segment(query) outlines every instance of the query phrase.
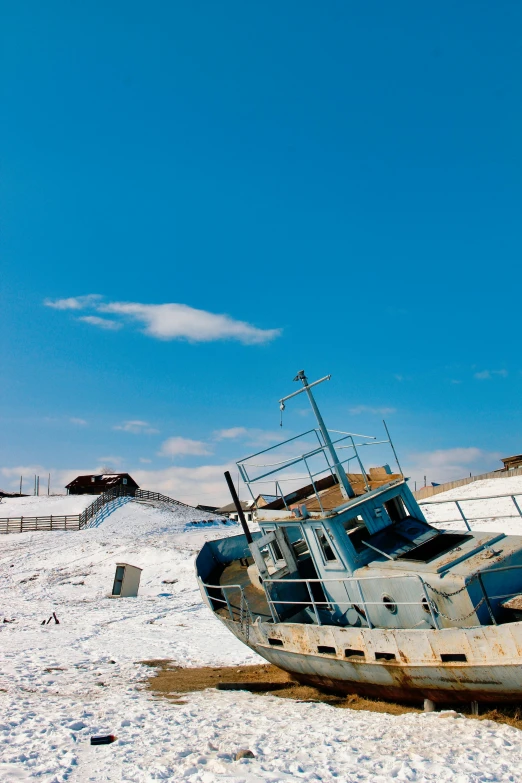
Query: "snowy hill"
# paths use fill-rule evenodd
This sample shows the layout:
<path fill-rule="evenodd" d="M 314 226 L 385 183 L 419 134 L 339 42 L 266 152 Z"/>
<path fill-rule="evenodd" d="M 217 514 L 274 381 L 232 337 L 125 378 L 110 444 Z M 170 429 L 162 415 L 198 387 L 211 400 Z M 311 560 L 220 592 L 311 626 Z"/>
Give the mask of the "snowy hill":
<path fill-rule="evenodd" d="M 310 781 L 452 781 L 466 783 L 520 779 L 522 736 L 517 730 L 488 722 L 478 723 L 449 713 L 391 715 L 340 710 L 325 705 L 217 691 L 188 694 L 178 706 L 139 688 L 146 671 L 138 662 L 144 659 L 169 658 L 184 666 L 253 664 L 261 659 L 230 635 L 202 603 L 193 570 L 193 557 L 207 539 L 238 533 L 236 524 L 194 525 L 194 511 L 180 508 L 171 510 L 130 502 L 115 511 L 99 528 L 76 532 L 28 533 L 0 537 L 0 780 L 63 782 L 187 780 L 192 783 Z M 117 560 L 143 567 L 139 597 L 131 599 L 109 599 Z M 113 732 L 120 738 L 112 746 L 90 747 L 89 736 Z M 251 747 L 257 758 L 251 761 L 234 762 L 234 752 L 241 747 Z M 61 624 L 40 625 L 55 612 Z"/>

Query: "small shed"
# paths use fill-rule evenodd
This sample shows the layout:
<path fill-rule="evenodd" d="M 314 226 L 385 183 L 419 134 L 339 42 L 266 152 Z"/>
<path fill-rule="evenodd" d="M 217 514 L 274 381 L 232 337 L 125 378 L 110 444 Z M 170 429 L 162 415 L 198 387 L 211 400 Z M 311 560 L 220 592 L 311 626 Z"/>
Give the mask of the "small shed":
<path fill-rule="evenodd" d="M 125 486 L 129 488 L 139 489 L 139 484 L 127 473 L 112 473 L 110 474 L 93 474 L 78 476 L 66 486 L 68 494 L 81 495 L 85 494 L 92 495 L 99 495 L 116 486 Z"/>
<path fill-rule="evenodd" d="M 117 563 L 114 582 L 111 597 L 137 597 L 140 581 L 142 569 L 138 567 L 125 563 Z"/>

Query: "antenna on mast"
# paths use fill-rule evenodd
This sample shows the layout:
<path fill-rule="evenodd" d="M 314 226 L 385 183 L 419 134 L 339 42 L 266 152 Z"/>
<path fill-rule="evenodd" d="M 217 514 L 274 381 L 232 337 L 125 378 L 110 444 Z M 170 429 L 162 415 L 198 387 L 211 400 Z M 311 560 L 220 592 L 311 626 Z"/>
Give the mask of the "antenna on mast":
<path fill-rule="evenodd" d="M 304 370 L 300 370 L 293 380 L 302 382 L 303 388 L 279 400 L 281 415 L 285 408 L 285 401 L 303 392 L 306 392 L 313 411 L 316 417 L 320 431 L 323 437 L 324 443 L 329 452 L 333 462 L 333 468 L 339 482 L 342 495 L 346 498 L 350 498 L 355 497 L 355 493 L 349 482 L 346 474 L 340 462 L 326 427 L 311 390 L 311 388 L 331 378 L 330 374 L 310 384 L 305 374 Z"/>

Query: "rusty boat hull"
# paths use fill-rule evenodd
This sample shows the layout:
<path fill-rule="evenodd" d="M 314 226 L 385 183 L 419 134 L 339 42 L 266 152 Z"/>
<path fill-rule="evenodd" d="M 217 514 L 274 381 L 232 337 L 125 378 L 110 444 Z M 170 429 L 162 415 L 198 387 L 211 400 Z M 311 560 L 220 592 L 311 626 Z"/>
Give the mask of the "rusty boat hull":
<path fill-rule="evenodd" d="M 277 625 L 261 622 L 250 625 L 221 617 L 219 618 L 237 638 L 268 661 L 293 675 L 296 680 L 340 693 L 355 693 L 376 698 L 417 702 L 425 698 L 440 703 L 480 701 L 493 703 L 506 702 L 516 703 L 522 701 L 522 622 L 480 628 L 435 630 L 358 629 L 286 623 Z"/>

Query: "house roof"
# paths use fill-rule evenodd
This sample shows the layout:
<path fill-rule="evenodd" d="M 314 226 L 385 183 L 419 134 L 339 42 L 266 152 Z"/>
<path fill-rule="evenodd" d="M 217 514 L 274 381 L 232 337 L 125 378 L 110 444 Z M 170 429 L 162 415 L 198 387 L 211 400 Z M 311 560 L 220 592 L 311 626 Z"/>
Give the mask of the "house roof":
<path fill-rule="evenodd" d="M 127 473 L 112 473 L 110 474 L 91 474 L 78 476 L 68 484 L 66 486 L 67 489 L 85 486 L 101 486 L 108 487 L 115 486 L 121 483 L 123 478 L 127 478 L 127 484 L 131 486 L 137 487 L 139 486 L 131 476 Z"/>
<path fill-rule="evenodd" d="M 234 503 L 229 503 L 229 504 L 217 509 L 215 513 L 221 514 L 225 514 L 237 512 Z M 247 501 L 240 501 L 241 507 L 243 511 L 250 511 L 252 503 Z"/>

